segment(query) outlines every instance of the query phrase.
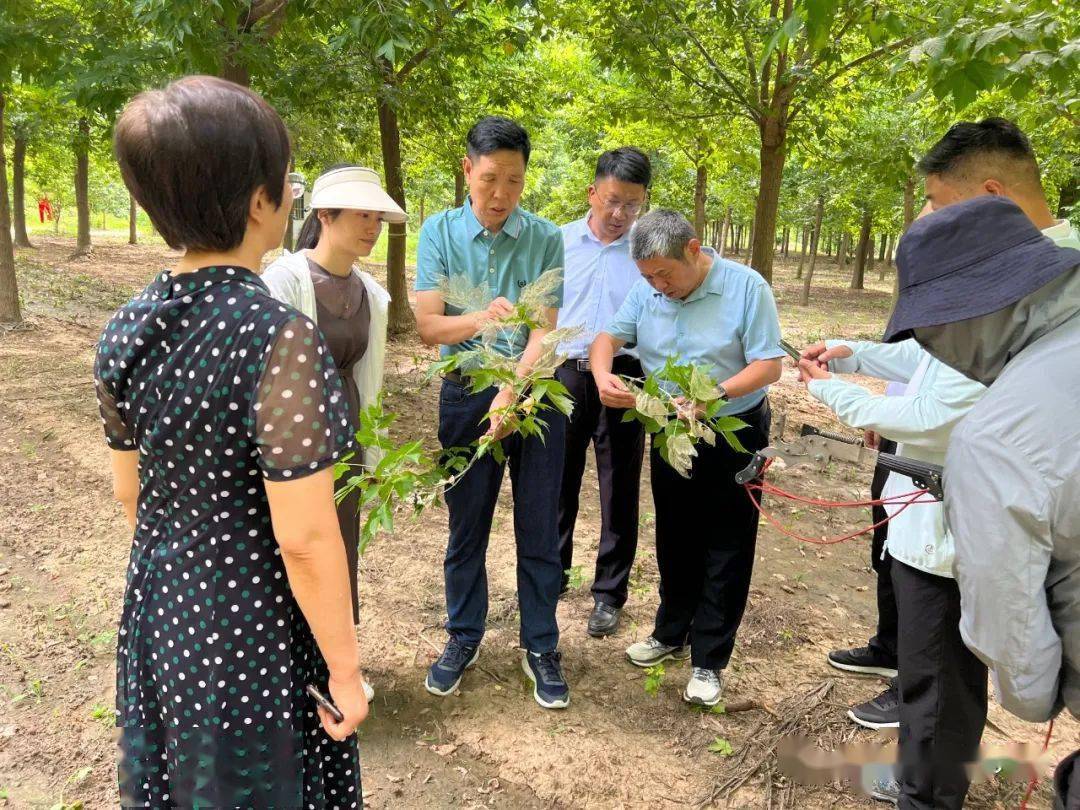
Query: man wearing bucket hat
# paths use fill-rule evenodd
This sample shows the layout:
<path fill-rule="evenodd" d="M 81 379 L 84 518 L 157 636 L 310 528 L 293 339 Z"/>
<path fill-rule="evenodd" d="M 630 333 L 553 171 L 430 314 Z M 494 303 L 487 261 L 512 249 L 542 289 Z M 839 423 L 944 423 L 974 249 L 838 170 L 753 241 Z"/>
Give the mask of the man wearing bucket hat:
<path fill-rule="evenodd" d="M 899 616 L 895 641 L 901 673 L 880 696 L 852 708 L 848 714 L 855 722 L 872 727 L 899 726 L 902 758 L 914 760 L 916 766 L 901 768 L 900 782 L 885 778 L 874 789 L 875 798 L 897 800 L 905 807 L 960 807 L 969 783 L 962 764 L 975 756 L 986 717 L 986 668 L 964 645 L 959 633 L 960 594 L 952 574 L 954 555 L 952 536 L 946 531 L 940 504 L 903 511 L 890 526 L 886 546 L 891 565 L 886 573 Z M 951 432 L 987 389 L 929 355 L 913 339 L 892 344 L 827 340 L 806 348 L 801 369 L 810 393 L 833 409 L 844 423 L 901 441 L 900 454 L 943 464 Z M 923 213 L 981 195 L 1000 194 L 1012 200 L 1059 245 L 1080 246 L 1080 238 L 1067 221 L 1055 221 L 1047 205 L 1033 149 L 1019 128 L 1002 118 L 954 124 L 918 164 L 925 176 L 928 203 Z M 828 372 L 854 372 L 903 382 L 904 396 L 881 397 Z M 874 646 L 830 653 L 830 663 L 842 669 L 857 669 L 839 664 L 881 663 Z M 911 490 L 911 480 L 893 472 L 886 483 L 885 496 Z M 936 770 L 917 764 L 941 761 L 944 751 L 953 764 Z"/>
<path fill-rule="evenodd" d="M 1080 452 L 1080 362 L 1080 250 L 1054 245 L 1010 199 L 982 196 L 943 208 L 913 224 L 898 249 L 899 297 L 884 339 L 891 343 L 913 338 L 933 356 L 990 388 L 952 434 L 945 465 L 945 513 L 955 541 L 955 571 L 961 597 L 960 632 L 966 645 L 990 668 L 1001 705 L 1031 723 L 1049 720 L 1064 707 L 1080 717 Z M 1075 754 L 1058 767 L 1059 807 L 1080 807 L 1080 774 L 1073 780 Z"/>
<path fill-rule="evenodd" d="M 287 251 L 267 268 L 262 277 L 274 297 L 294 307 L 316 322 L 326 340 L 353 418 L 376 399 L 382 385 L 385 354 L 389 294 L 370 274 L 360 269 L 357 260 L 370 254 L 380 234 L 383 222 L 406 222 L 406 213 L 382 188 L 378 175 L 371 169 L 345 164 L 332 167 L 316 179 L 310 199 L 311 210 L 301 230 L 294 254 Z M 351 574 L 351 594 L 354 623 L 358 622 L 359 491 L 355 491 L 337 503 L 337 514 Z M 361 455 L 367 465 L 378 463 L 372 448 Z M 370 700 L 374 693 L 365 680 L 364 686 Z"/>

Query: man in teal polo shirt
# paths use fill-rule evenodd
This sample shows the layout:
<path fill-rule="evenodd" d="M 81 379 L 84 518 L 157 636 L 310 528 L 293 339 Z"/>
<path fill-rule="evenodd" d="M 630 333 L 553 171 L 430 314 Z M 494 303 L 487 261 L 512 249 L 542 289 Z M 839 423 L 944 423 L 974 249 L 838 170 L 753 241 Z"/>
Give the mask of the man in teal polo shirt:
<path fill-rule="evenodd" d="M 463 169 L 470 193 L 463 206 L 430 217 L 421 229 L 417 255 L 417 325 L 421 338 L 430 345 L 440 345 L 442 357 L 476 347 L 483 327 L 510 314 L 521 290 L 547 270 L 564 266 L 562 233 L 554 224 L 518 208 L 531 146 L 526 131 L 509 119 L 493 116 L 482 119 L 469 131 Z M 557 649 L 559 634 L 555 613 L 562 578 L 557 519 L 566 425 L 564 416 L 555 411 L 545 412 L 546 436 L 526 438 L 511 434 L 503 443 L 513 484 L 515 533 L 517 544 L 517 581 L 521 620 L 522 668 L 534 683 L 534 698 L 544 708 L 564 708 L 570 699 Z M 457 689 L 465 670 L 476 661 L 486 622 L 488 595 L 485 559 L 493 514 L 505 466 L 488 455 L 479 460 L 446 495 L 450 533 L 444 568 L 449 638 L 441 657 L 431 666 L 424 685 L 430 693 L 446 695 Z M 511 404 L 512 391 L 490 389 L 472 394 L 468 381 L 457 374 L 448 374 L 441 385 L 439 409 L 439 438 L 444 449 L 468 446 L 487 431 L 500 432 L 500 425 L 490 425 L 489 412 Z M 530 330 L 502 329 L 494 349 L 516 360 L 519 376 L 528 373 L 541 349 L 541 340 L 556 324 L 557 308 L 547 310 L 548 327 Z M 483 311 L 467 312 L 444 301 L 439 283 L 449 280 L 467 287 L 486 287 L 493 302 Z"/>
<path fill-rule="evenodd" d="M 611 373 L 613 356 L 623 345 L 635 345 L 645 373 L 651 374 L 663 367 L 669 357 L 706 367 L 727 401 L 719 413 L 738 417 L 747 424 L 736 436 L 750 453 L 767 446 L 770 422 L 767 387 L 781 376 L 780 326 L 770 286 L 753 269 L 721 258 L 701 244 L 688 220 L 675 212 L 660 209 L 646 214 L 636 223 L 630 235 L 630 252 L 642 275 L 607 328 L 593 341 L 589 359 L 602 403 L 612 408 L 633 407 L 634 399 L 618 376 Z M 750 459 L 719 438 L 714 448 L 699 442 L 690 478 L 681 477 L 652 448 L 651 481 L 656 513 L 656 549 L 660 580 L 660 602 L 651 636 L 627 648 L 629 661 L 645 668 L 669 658 L 692 658 L 693 674 L 684 692 L 685 701 L 713 707 L 721 700 L 723 678 L 746 604 L 754 559 L 759 514 L 734 476 Z"/>

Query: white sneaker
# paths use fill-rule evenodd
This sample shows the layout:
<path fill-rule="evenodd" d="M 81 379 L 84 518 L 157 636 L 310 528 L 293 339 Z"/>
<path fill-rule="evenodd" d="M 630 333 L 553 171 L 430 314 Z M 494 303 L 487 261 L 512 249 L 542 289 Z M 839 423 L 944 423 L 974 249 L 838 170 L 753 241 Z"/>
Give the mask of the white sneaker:
<path fill-rule="evenodd" d="M 370 684 L 365 680 L 363 680 L 362 683 L 363 690 L 367 701 L 369 703 L 373 700 L 375 695 L 374 690 Z"/>
<path fill-rule="evenodd" d="M 723 678 L 720 670 L 711 670 L 694 666 L 692 675 L 684 692 L 684 700 L 692 704 L 706 706 L 715 706 L 720 702 L 723 686 Z"/>
<path fill-rule="evenodd" d="M 632 644 L 625 651 L 630 662 L 637 666 L 645 668 L 653 666 L 667 659 L 672 659 L 681 661 L 689 658 L 691 653 L 689 645 L 679 646 L 665 645 L 650 636 L 643 641 Z"/>

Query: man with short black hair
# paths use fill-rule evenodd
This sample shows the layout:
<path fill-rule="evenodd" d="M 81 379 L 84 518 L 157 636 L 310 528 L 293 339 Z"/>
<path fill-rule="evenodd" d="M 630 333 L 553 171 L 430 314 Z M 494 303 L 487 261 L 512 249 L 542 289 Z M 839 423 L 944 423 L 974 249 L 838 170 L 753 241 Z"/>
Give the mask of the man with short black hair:
<path fill-rule="evenodd" d="M 510 119 L 490 115 L 476 123 L 467 134 L 467 155 L 461 163 L 470 192 L 463 206 L 433 215 L 422 225 L 417 252 L 417 328 L 425 344 L 440 345 L 443 357 L 478 347 L 484 326 L 510 316 L 522 289 L 549 270 L 563 267 L 563 242 L 557 226 L 518 207 L 531 148 L 527 132 Z M 534 698 L 545 708 L 567 707 L 570 693 L 562 673 L 555 613 L 561 578 L 556 521 L 566 419 L 555 409 L 545 412 L 547 427 L 543 436 L 508 435 L 502 443 L 513 483 L 518 592 L 521 621 L 522 667 L 534 684 Z M 466 669 L 476 661 L 484 631 L 488 605 L 486 554 L 492 520 L 505 466 L 487 453 L 446 494 L 450 533 L 444 566 L 449 638 L 441 657 L 431 666 L 424 686 L 433 694 L 448 695 L 457 688 Z M 487 432 L 498 438 L 506 427 L 490 415 L 512 404 L 513 389 L 472 391 L 467 370 L 445 374 L 439 398 L 439 439 L 444 449 L 468 447 Z M 493 350 L 517 361 L 517 374 L 526 376 L 542 350 L 541 341 L 557 321 L 557 306 L 548 309 L 544 328 L 500 330 Z M 467 312 L 443 299 L 440 283 L 458 277 L 467 287 L 486 288 L 493 299 L 485 311 Z M 555 297 L 561 304 L 561 287 Z"/>
<path fill-rule="evenodd" d="M 594 607 L 586 626 L 591 637 L 608 636 L 617 630 L 637 547 L 640 483 L 645 434 L 640 421 L 623 421 L 625 410 L 606 406 L 600 401 L 588 360 L 589 345 L 619 309 L 640 274 L 629 254 L 628 233 L 644 204 L 652 176 L 648 156 L 632 146 L 605 151 L 598 160 L 593 181 L 588 190 L 589 214 L 562 227 L 565 255 L 564 303 L 559 315 L 559 327 L 582 327 L 582 334 L 560 346 L 568 358 L 556 375 L 575 399 L 575 408 L 568 422 L 559 516 L 560 547 L 564 590 L 573 558 L 573 539 L 588 445 L 594 445 L 601 506 L 601 530 L 592 591 Z M 643 373 L 634 351 L 623 348 L 614 359 L 614 373 L 640 378 Z"/>

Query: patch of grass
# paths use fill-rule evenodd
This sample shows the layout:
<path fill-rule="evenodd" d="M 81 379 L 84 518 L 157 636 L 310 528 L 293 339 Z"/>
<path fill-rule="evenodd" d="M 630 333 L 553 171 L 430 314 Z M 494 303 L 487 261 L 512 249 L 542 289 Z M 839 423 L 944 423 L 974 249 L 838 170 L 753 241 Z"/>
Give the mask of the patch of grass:
<path fill-rule="evenodd" d="M 707 748 L 708 751 L 723 757 L 730 757 L 734 752 L 733 745 L 725 738 L 718 736 L 717 735 Z"/>
<path fill-rule="evenodd" d="M 114 709 L 103 704 L 95 704 L 91 711 L 91 718 L 99 722 L 108 729 L 115 725 L 115 719 L 116 715 Z"/>
<path fill-rule="evenodd" d="M 568 580 L 567 585 L 568 589 L 573 590 L 577 590 L 581 588 L 584 582 L 583 566 L 577 565 L 565 570 L 564 573 Z"/>
<path fill-rule="evenodd" d="M 655 698 L 657 695 L 662 684 L 665 674 L 665 666 L 661 663 L 648 668 L 646 671 L 646 676 L 644 684 L 644 689 L 646 693 Z"/>

